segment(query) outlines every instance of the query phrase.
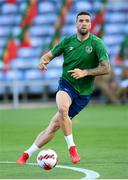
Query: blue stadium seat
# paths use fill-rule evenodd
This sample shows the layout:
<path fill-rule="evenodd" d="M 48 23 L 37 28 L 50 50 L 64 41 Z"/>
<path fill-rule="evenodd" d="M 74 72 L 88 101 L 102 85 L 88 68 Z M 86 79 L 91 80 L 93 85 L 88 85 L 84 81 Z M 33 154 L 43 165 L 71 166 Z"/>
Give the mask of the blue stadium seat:
<path fill-rule="evenodd" d="M 49 69 L 48 72 L 44 73 L 44 79 L 46 80 L 50 80 L 51 82 L 51 84 L 50 82 L 48 86 L 49 90 L 48 88 L 49 93 L 56 93 L 58 86 L 58 82 L 62 72 L 60 68 L 52 68 L 54 69 Z"/>
<path fill-rule="evenodd" d="M 19 36 L 21 32 L 21 28 L 18 26 L 14 26 L 13 29 L 12 33 L 14 37 L 15 37 Z"/>
<path fill-rule="evenodd" d="M 48 86 L 49 90 L 49 93 L 52 93 L 50 94 L 55 93 L 56 93 L 58 89 L 58 83 L 54 83 L 56 84 L 49 84 L 49 88 Z"/>
<path fill-rule="evenodd" d="M 53 69 L 49 69 L 47 73 L 46 71 L 44 74 L 44 79 L 49 80 L 53 80 L 51 79 L 55 80 L 53 79 L 58 80 L 59 80 L 59 78 L 61 75 L 61 69 L 59 68 L 55 68 Z"/>
<path fill-rule="evenodd" d="M 40 25 L 36 26 L 38 25 L 31 27 L 30 31 L 30 35 L 33 36 L 44 36 L 48 35 L 52 36 L 54 34 L 55 30 L 52 25 L 43 25 L 45 26 Z"/>
<path fill-rule="evenodd" d="M 21 58 L 16 58 L 16 59 L 10 62 L 10 65 L 11 69 L 16 69 L 25 68 L 25 65 L 24 60 L 23 62 Z"/>
<path fill-rule="evenodd" d="M 0 35 L 3 39 L 3 37 L 8 37 L 11 32 L 11 30 L 9 26 L 6 26 L 0 25 Z"/>
<path fill-rule="evenodd" d="M 6 94 L 5 93 L 5 88 L 6 87 L 2 86 L 3 81 L 4 83 L 5 77 L 5 73 L 2 71 L 0 71 L 0 85 L 1 83 L 0 90 L 0 95 Z"/>
<path fill-rule="evenodd" d="M 125 21 L 126 16 L 125 13 L 119 12 L 115 13 L 114 11 L 113 13 L 107 12 L 105 15 L 105 21 L 108 23 L 115 23 L 113 24 L 118 23 L 124 23 Z"/>
<path fill-rule="evenodd" d="M 0 71 L 4 70 L 3 69 L 3 61 L 4 60 L 0 59 Z"/>
<path fill-rule="evenodd" d="M 103 41 L 104 39 L 104 41 L 107 46 L 111 45 L 109 46 L 114 45 L 112 46 L 118 45 L 123 41 L 124 37 L 122 34 L 118 35 L 119 34 L 111 35 L 112 34 L 104 36 Z"/>
<path fill-rule="evenodd" d="M 39 59 L 35 58 L 27 59 L 29 58 L 16 58 L 15 60 L 11 61 L 10 65 L 12 69 L 26 69 L 37 68 L 39 63 Z"/>
<path fill-rule="evenodd" d="M 105 29 L 105 33 L 108 34 L 124 34 L 124 28 L 125 30 L 124 26 L 121 26 L 120 23 L 116 23 L 114 24 L 106 24 Z"/>
<path fill-rule="evenodd" d="M 99 0 L 95 0 L 97 1 L 93 1 L 93 4 L 91 4 L 92 8 L 92 14 L 95 15 L 93 13 L 95 12 L 96 13 L 102 6 L 104 2 Z M 90 1 L 89 0 L 89 2 L 90 2 Z"/>
<path fill-rule="evenodd" d="M 39 13 L 43 13 L 46 12 L 44 13 L 53 12 L 56 10 L 56 6 L 51 2 L 53 1 L 46 1 L 39 3 L 39 5 L 38 7 Z"/>
<path fill-rule="evenodd" d="M 0 25 L 7 25 L 5 26 L 13 25 L 13 24 L 15 21 L 15 15 L 11 15 L 13 14 L 9 15 L 9 18 L 8 15 L 0 15 Z"/>
<path fill-rule="evenodd" d="M 34 47 L 39 47 L 43 46 L 44 41 L 42 41 L 42 38 L 34 36 L 36 37 L 33 37 L 32 35 L 31 40 L 33 48 Z"/>
<path fill-rule="evenodd" d="M 14 25 L 19 27 L 20 28 L 20 26 L 19 26 L 21 21 L 23 17 L 22 18 L 22 14 L 17 14 L 15 18 Z"/>
<path fill-rule="evenodd" d="M 44 73 L 37 69 L 29 69 L 31 70 L 26 70 L 25 73 L 25 80 L 42 80 L 44 77 Z"/>
<path fill-rule="evenodd" d="M 27 1 L 25 0 L 21 1 L 20 1 L 18 9 L 19 13 L 19 14 L 23 14 L 25 12 L 27 5 Z"/>
<path fill-rule="evenodd" d="M 117 53 L 120 49 L 120 46 L 118 44 L 114 46 L 110 46 L 112 47 L 108 49 L 108 52 L 112 54 L 116 54 L 116 51 Z"/>
<path fill-rule="evenodd" d="M 57 18 L 57 14 L 53 13 L 49 13 L 51 14 L 48 13 L 46 14 L 39 14 L 39 15 L 35 17 L 33 24 L 36 25 L 41 25 L 54 24 Z"/>
<path fill-rule="evenodd" d="M 1 37 L 0 38 L 0 48 L 1 48 L 5 47 L 7 39 L 7 37 Z M 1 32 L 0 35 L 1 36 Z M 1 31 L 1 30 L 0 29 L 0 31 Z M 1 53 L 0 52 L 0 54 L 1 54 Z"/>
<path fill-rule="evenodd" d="M 17 0 L 18 3 L 26 3 L 26 0 Z"/>
<path fill-rule="evenodd" d="M 53 60 L 48 64 L 48 68 L 61 68 L 63 63 L 63 57 L 61 56 L 54 58 L 54 60 Z"/>
<path fill-rule="evenodd" d="M 12 95 L 13 91 L 13 87 L 14 89 L 13 85 L 16 83 L 17 88 L 18 92 L 19 93 L 23 94 L 25 91 L 25 87 L 23 86 L 21 86 L 20 80 L 23 80 L 24 79 L 24 75 L 23 71 L 19 70 L 11 70 L 5 73 L 5 77 L 6 81 L 11 82 L 12 82 L 10 86 L 9 87 L 9 93 L 11 93 Z M 18 87 L 17 85 L 18 83 Z"/>
<path fill-rule="evenodd" d="M 122 1 L 111 1 L 109 2 L 107 7 L 108 11 L 114 11 L 112 12 L 116 11 L 118 12 L 119 11 L 123 11 L 127 10 L 127 0 L 125 1 L 126 0 Z"/>
<path fill-rule="evenodd" d="M 128 31 L 128 24 L 125 25 L 125 31 L 124 29 L 126 35 Z"/>
<path fill-rule="evenodd" d="M 65 24 L 73 24 L 74 26 L 74 21 L 76 17 L 74 13 L 73 12 L 69 12 L 65 18 Z"/>
<path fill-rule="evenodd" d="M 0 71 L 0 81 L 6 80 L 5 79 L 5 74 L 1 69 Z"/>
<path fill-rule="evenodd" d="M 0 95 L 4 95 L 5 93 L 5 87 L 1 86 L 0 91 Z"/>
<path fill-rule="evenodd" d="M 19 70 L 11 70 L 5 73 L 5 77 L 6 81 L 17 80 L 23 80 L 24 78 L 24 76 L 23 71 Z"/>
<path fill-rule="evenodd" d="M 77 12 L 84 11 L 91 11 L 92 10 L 91 3 L 87 2 L 89 1 L 80 0 L 78 1 L 76 1 L 75 9 Z"/>
<path fill-rule="evenodd" d="M 68 25 L 65 24 L 62 30 L 62 35 L 64 36 L 69 35 L 77 33 L 76 32 L 75 24 L 71 25 L 72 24 Z"/>
<path fill-rule="evenodd" d="M 28 93 L 37 94 L 42 94 L 44 92 L 43 79 L 44 74 L 40 71 L 37 69 L 36 70 L 32 69 L 33 70 L 27 70 L 25 73 L 25 80 L 28 81 L 27 90 Z M 41 82 L 43 83 L 35 84 L 30 83 L 30 81 L 33 82 L 37 82 L 37 80 L 43 81 Z"/>
<path fill-rule="evenodd" d="M 31 48 L 20 48 L 18 52 L 18 57 L 24 58 L 28 58 L 30 59 L 27 59 L 31 61 L 31 57 L 36 57 L 36 58 L 40 55 L 41 51 L 41 48 L 35 48 L 29 47 Z"/>
<path fill-rule="evenodd" d="M 10 65 L 12 69 L 22 69 L 31 68 L 31 62 L 25 58 L 16 58 L 15 60 L 11 61 Z"/>
<path fill-rule="evenodd" d="M 4 14 L 14 14 L 18 13 L 18 9 L 17 4 L 15 4 L 6 3 L 4 4 L 3 4 L 1 13 L 2 12 Z"/>
<path fill-rule="evenodd" d="M 2 57 L 3 52 L 4 51 L 4 48 L 0 47 L 0 53 Z M 1 58 L 1 57 L 0 57 Z M 0 59 L 1 60 L 1 59 Z"/>

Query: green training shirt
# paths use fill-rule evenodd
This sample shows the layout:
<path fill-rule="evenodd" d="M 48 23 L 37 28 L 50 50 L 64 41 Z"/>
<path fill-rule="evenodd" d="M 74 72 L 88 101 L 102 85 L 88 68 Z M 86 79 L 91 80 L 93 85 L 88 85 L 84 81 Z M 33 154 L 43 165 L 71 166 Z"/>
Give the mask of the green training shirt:
<path fill-rule="evenodd" d="M 60 78 L 64 79 L 73 86 L 76 91 L 81 95 L 87 95 L 92 94 L 93 90 L 94 80 L 94 76 L 88 76 L 78 79 L 71 77 L 71 73 L 67 72 L 70 70 L 72 70 L 76 68 L 83 69 L 81 70 L 87 69 L 96 68 L 101 60 L 108 60 L 109 58 L 102 40 L 96 36 L 92 34 L 90 34 L 88 39 L 81 41 L 77 39 L 76 35 L 71 35 L 73 36 L 66 37 L 59 42 L 51 51 L 54 57 L 58 56 L 62 54 L 63 54 L 64 58 L 63 67 L 62 77 Z"/>

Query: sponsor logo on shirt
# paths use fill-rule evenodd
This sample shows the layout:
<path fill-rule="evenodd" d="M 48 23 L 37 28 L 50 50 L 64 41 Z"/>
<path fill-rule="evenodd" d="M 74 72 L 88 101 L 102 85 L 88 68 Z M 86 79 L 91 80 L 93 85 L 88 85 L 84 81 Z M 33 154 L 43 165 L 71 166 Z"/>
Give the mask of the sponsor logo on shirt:
<path fill-rule="evenodd" d="M 89 55 L 91 53 L 93 49 L 92 46 L 87 46 L 86 45 L 85 50 Z"/>
<path fill-rule="evenodd" d="M 69 47 L 69 49 L 70 51 L 74 49 L 74 47 Z"/>

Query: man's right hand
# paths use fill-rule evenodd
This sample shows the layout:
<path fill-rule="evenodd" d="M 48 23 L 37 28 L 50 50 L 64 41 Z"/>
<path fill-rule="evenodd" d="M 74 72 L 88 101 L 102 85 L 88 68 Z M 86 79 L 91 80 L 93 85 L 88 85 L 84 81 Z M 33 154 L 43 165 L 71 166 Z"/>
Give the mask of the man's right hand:
<path fill-rule="evenodd" d="M 42 61 L 40 61 L 39 65 L 39 69 L 42 71 L 47 71 L 47 66 L 46 65 L 48 64 Z"/>
<path fill-rule="evenodd" d="M 42 71 L 47 71 L 47 65 L 53 58 L 53 56 L 50 50 L 49 52 L 45 53 L 41 58 L 39 64 L 39 69 Z"/>

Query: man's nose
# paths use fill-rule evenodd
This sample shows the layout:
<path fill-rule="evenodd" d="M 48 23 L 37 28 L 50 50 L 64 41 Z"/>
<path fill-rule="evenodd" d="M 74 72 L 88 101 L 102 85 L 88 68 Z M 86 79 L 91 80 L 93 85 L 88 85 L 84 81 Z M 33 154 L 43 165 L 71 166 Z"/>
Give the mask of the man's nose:
<path fill-rule="evenodd" d="M 86 25 L 87 24 L 86 21 L 82 21 L 84 22 L 81 24 Z"/>
<path fill-rule="evenodd" d="M 86 23 L 82 23 L 82 26 L 86 26 Z"/>

